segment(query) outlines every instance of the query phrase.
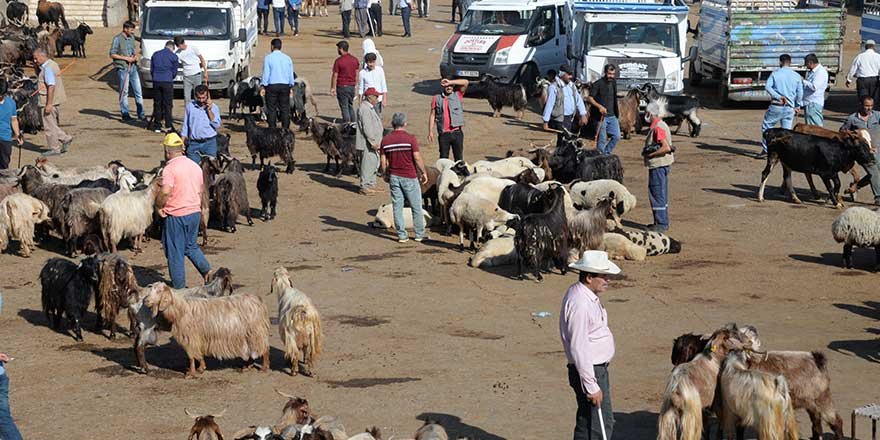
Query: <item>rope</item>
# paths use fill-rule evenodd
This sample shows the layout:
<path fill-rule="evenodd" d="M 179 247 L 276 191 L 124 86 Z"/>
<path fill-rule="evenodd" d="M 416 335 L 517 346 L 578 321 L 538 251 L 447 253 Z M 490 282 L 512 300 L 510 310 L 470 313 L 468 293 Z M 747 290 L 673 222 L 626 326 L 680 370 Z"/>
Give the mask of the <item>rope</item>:
<path fill-rule="evenodd" d="M 69 64 L 67 65 L 59 71 L 58 76 L 62 75 L 66 70 L 74 64 L 76 63 L 76 60 L 74 60 Z M 29 95 L 29 97 L 31 97 L 35 95 L 39 92 L 39 88 Z"/>

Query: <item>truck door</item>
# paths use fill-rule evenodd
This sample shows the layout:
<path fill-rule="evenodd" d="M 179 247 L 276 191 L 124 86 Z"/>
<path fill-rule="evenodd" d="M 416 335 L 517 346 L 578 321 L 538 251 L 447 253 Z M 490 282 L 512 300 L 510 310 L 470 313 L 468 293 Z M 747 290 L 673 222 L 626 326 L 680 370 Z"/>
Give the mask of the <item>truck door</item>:
<path fill-rule="evenodd" d="M 564 59 L 565 49 L 564 43 L 559 39 L 559 35 L 557 31 L 557 11 L 555 6 L 546 6 L 538 8 L 535 12 L 535 18 L 531 29 L 527 38 L 528 44 L 534 51 L 534 60 L 538 64 L 539 74 L 543 76 L 549 68 L 557 69 Z"/>
<path fill-rule="evenodd" d="M 570 22 L 568 19 L 567 8 L 564 4 L 557 7 L 557 22 L 558 26 L 557 31 L 557 37 L 558 41 L 557 44 L 560 48 L 560 57 L 559 64 L 568 63 L 568 44 L 569 36 L 571 33 Z"/>

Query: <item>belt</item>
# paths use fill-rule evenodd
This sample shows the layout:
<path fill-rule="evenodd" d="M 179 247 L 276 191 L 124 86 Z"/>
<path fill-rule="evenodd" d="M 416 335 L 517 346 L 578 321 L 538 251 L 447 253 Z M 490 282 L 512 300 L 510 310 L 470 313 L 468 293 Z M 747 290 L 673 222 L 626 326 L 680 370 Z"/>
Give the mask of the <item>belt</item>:
<path fill-rule="evenodd" d="M 203 143 L 212 140 L 216 138 L 216 135 L 210 137 L 201 139 L 191 138 L 190 137 L 190 142 Z"/>
<path fill-rule="evenodd" d="M 607 368 L 610 364 L 610 362 L 607 362 L 599 364 L 594 364 L 594 367 L 602 367 Z M 568 366 L 566 367 L 575 368 L 577 367 L 574 364 L 570 363 L 566 365 Z"/>

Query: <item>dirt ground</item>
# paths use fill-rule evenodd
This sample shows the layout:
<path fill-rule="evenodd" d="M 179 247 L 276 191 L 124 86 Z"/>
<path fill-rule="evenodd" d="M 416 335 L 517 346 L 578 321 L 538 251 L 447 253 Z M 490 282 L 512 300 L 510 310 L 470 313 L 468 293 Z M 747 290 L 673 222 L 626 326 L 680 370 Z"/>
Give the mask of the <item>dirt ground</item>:
<path fill-rule="evenodd" d="M 427 416 L 442 421 L 452 435 L 472 435 L 481 440 L 571 438 L 575 409 L 557 329 L 559 301 L 576 276 L 549 275 L 543 284 L 511 279 L 512 266 L 489 271 L 467 267 L 468 254 L 457 251 L 454 239 L 434 230 L 435 243 L 399 245 L 390 234 L 369 228 L 370 212 L 389 197 L 357 195 L 353 176 L 334 177 L 322 172 L 324 158 L 313 142 L 298 133 L 295 174 L 282 175 L 278 219 L 240 227 L 235 235 L 213 230 L 206 251 L 213 267 L 230 267 L 239 291 L 267 295 L 273 268 L 284 265 L 324 315 L 325 354 L 317 366 L 318 378 L 287 377 L 276 329 L 272 331 L 271 373 L 239 373 L 235 363 L 209 362 L 209 370 L 198 379 L 184 381 L 185 353 L 166 336 L 146 357 L 161 370 L 147 377 L 130 371 L 134 360 L 127 337 L 114 341 L 87 331 L 84 344 L 49 329 L 40 307 L 38 271 L 47 258 L 59 255 L 60 242 L 37 250 L 30 259 L 8 254 L 0 255 L 0 283 L 6 304 L 0 320 L 0 350 L 17 358 L 8 365 L 13 413 L 25 438 L 104 439 L 118 437 L 164 439 L 184 439 L 191 423 L 183 408 L 204 412 L 228 411 L 219 422 L 226 436 L 247 425 L 275 423 L 285 401 L 274 388 L 308 398 L 315 413 L 339 416 L 351 435 L 376 424 L 387 438 L 408 438 Z M 835 402 L 846 420 L 852 408 L 880 400 L 877 383 L 880 359 L 880 300 L 871 250 L 857 250 L 854 270 L 841 269 L 841 247 L 831 238 L 830 223 L 841 211 L 820 203 L 790 204 L 771 188 L 768 202 L 755 202 L 762 162 L 750 157 L 757 151 L 763 104 L 717 109 L 713 84 L 690 90 L 703 98 L 705 127 L 700 138 L 673 137 L 677 150 L 670 183 L 672 236 L 683 242 L 683 253 L 621 263 L 623 273 L 603 299 L 618 348 L 611 369 L 616 439 L 653 439 L 661 395 L 671 368 L 669 354 L 672 338 L 687 331 L 705 332 L 731 321 L 756 325 L 768 349 L 823 350 L 829 355 Z M 65 166 L 96 165 L 118 158 L 134 168 L 153 168 L 161 158 L 160 135 L 119 121 L 116 94 L 100 71 L 109 61 L 103 55 L 115 30 L 98 30 L 88 40 L 90 58 L 77 60 L 63 75 L 69 99 L 62 109 L 62 126 L 76 138 L 71 152 L 53 161 Z M 376 40 L 385 60 L 390 93 L 385 122 L 395 110 L 410 114 L 410 130 L 425 142 L 430 95 L 435 92 L 441 46 L 453 28 L 447 21 L 449 5 L 443 2 L 428 19 L 413 18 L 414 39 L 403 39 L 399 17 L 385 17 L 386 36 Z M 300 75 L 312 81 L 322 118 L 338 118 L 339 109 L 327 89 L 340 25 L 337 15 L 326 18 L 302 18 L 301 37 L 283 39 Z M 465 156 L 469 160 L 503 156 L 506 150 L 552 139 L 538 129 L 539 116 L 532 110 L 521 123 L 507 116 L 493 120 L 486 101 L 468 99 Z M 651 222 L 639 137 L 622 142 L 615 151 L 625 163 L 627 185 L 640 201 L 627 220 L 639 226 Z M 120 251 L 135 264 L 142 285 L 168 277 L 160 243 L 153 240 L 141 255 Z M 827 126 L 836 127 L 855 106 L 854 92 L 839 81 L 827 106 Z M 241 123 L 224 121 L 233 134 L 232 153 L 247 157 Z M 858 17 L 850 17 L 845 66 L 857 51 Z M 32 163 L 46 139 L 31 135 L 21 163 Z M 255 172 L 247 172 L 252 206 L 258 206 Z M 430 164 L 438 157 L 437 145 L 425 143 L 423 153 Z M 260 37 L 259 57 L 252 62 L 257 72 L 270 39 Z M 807 416 L 798 413 L 803 439 L 809 435 Z M 535 311 L 550 311 L 551 318 L 532 319 Z M 275 297 L 263 296 L 274 318 Z M 862 203 L 872 199 L 867 188 L 858 195 Z M 182 116 L 181 100 L 175 101 L 176 116 Z M 807 188 L 802 176 L 796 177 L 797 187 Z M 191 284 L 197 274 L 187 266 Z M 770 182 L 781 182 L 779 170 Z M 63 57 L 61 67 L 75 61 Z"/>

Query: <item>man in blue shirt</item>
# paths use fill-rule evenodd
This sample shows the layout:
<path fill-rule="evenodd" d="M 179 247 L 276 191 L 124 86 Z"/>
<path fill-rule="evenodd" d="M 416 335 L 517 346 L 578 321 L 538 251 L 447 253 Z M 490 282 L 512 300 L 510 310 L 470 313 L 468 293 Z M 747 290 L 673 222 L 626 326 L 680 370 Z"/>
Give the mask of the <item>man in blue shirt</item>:
<path fill-rule="evenodd" d="M 552 85 L 548 87 L 548 95 L 543 112 L 544 129 L 547 130 L 551 128 L 557 130 L 564 129 L 570 131 L 574 116 L 576 111 L 581 117 L 581 125 L 585 125 L 587 121 L 586 116 L 587 115 L 584 103 L 572 79 L 572 70 L 567 64 L 560 67 L 559 74 Z"/>
<path fill-rule="evenodd" d="M 221 126 L 220 113 L 219 107 L 212 102 L 208 86 L 201 84 L 194 89 L 195 99 L 188 102 L 186 106 L 185 115 L 181 132 L 181 136 L 185 143 L 188 139 L 187 156 L 196 163 L 200 164 L 200 153 L 208 156 L 215 157 L 217 153 L 216 130 Z"/>
<path fill-rule="evenodd" d="M 294 36 L 299 36 L 299 10 L 302 4 L 302 0 L 287 0 L 288 5 L 287 8 L 287 14 L 288 22 L 290 26 L 294 31 Z"/>
<path fill-rule="evenodd" d="M 825 92 L 828 86 L 829 76 L 825 67 L 820 64 L 816 55 L 811 53 L 804 57 L 804 64 L 808 69 L 804 83 L 804 112 L 805 122 L 810 125 L 823 126 L 823 113 L 825 96 Z"/>
<path fill-rule="evenodd" d="M 168 131 L 174 131 L 172 114 L 173 102 L 173 82 L 179 66 L 178 56 L 174 53 L 175 45 L 173 41 L 167 41 L 164 49 L 155 52 L 151 57 L 150 69 L 154 87 L 153 86 L 154 100 L 152 122 L 153 130 L 158 133 L 162 131 L 161 126 L 164 118 L 165 128 Z"/>
<path fill-rule="evenodd" d="M 803 77 L 790 68 L 791 58 L 789 54 L 783 54 L 779 57 L 780 67 L 768 78 L 765 89 L 771 97 L 771 104 L 765 114 L 762 125 L 762 152 L 755 157 L 761 159 L 766 157 L 767 149 L 766 141 L 763 140 L 763 132 L 779 124 L 786 129 L 792 129 L 796 110 L 803 106 L 802 102 L 804 92 Z"/>
<path fill-rule="evenodd" d="M 280 112 L 282 129 L 288 130 L 290 122 L 290 104 L 291 88 L 294 83 L 294 70 L 291 58 L 281 51 L 282 43 L 280 39 L 276 38 L 271 41 L 271 53 L 264 58 L 261 84 L 263 88 L 262 93 L 265 98 L 265 103 L 268 125 L 272 128 L 276 128 L 276 121 Z"/>

